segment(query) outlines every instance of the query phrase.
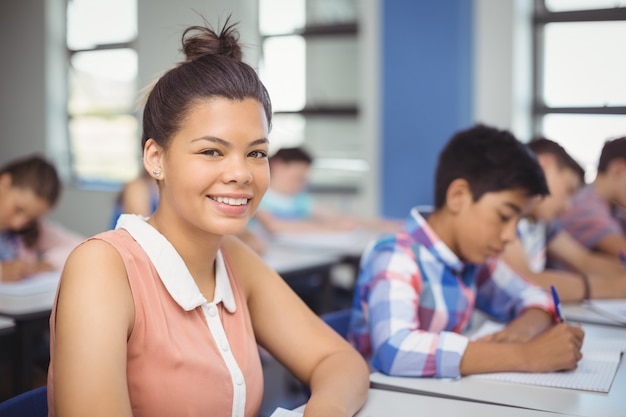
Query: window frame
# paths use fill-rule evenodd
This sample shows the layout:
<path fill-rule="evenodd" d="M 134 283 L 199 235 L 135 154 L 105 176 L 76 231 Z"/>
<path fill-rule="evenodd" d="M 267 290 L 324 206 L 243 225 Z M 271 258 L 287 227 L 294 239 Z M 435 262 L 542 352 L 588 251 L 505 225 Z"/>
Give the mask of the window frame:
<path fill-rule="evenodd" d="M 543 120 L 545 116 L 553 114 L 606 115 L 626 115 L 626 106 L 578 106 L 574 107 L 566 106 L 553 107 L 546 104 L 542 96 L 544 81 L 543 65 L 544 45 L 544 33 L 546 25 L 552 23 L 583 22 L 597 22 L 626 21 L 626 7 L 618 7 L 607 9 L 592 9 L 555 12 L 548 10 L 544 0 L 535 0 L 532 24 L 533 28 L 532 35 L 532 94 L 533 98 L 531 107 L 532 127 L 534 135 L 540 135 L 543 130 Z"/>
<path fill-rule="evenodd" d="M 68 173 L 70 182 L 77 188 L 89 190 L 119 190 L 124 182 L 108 178 L 88 179 L 81 178 L 76 167 L 77 163 L 73 150 L 73 139 L 70 127 L 74 118 L 86 116 L 102 116 L 96 113 L 84 114 L 71 114 L 69 107 L 72 93 L 69 81 L 66 86 L 66 96 L 65 109 L 66 119 L 65 123 L 66 139 L 67 146 L 66 151 L 69 168 Z M 112 50 L 130 49 L 138 53 L 137 41 L 138 33 L 130 40 L 123 42 L 117 42 L 97 44 L 91 47 L 85 48 L 70 48 L 68 41 L 68 30 L 66 25 L 64 36 L 64 42 L 66 53 L 66 74 L 67 78 L 72 68 L 72 59 L 75 54 L 87 52 L 94 52 Z M 135 119 L 140 123 L 138 111 L 132 111 L 115 113 L 114 116 L 129 116 Z M 64 12 L 67 14 L 67 5 Z"/>

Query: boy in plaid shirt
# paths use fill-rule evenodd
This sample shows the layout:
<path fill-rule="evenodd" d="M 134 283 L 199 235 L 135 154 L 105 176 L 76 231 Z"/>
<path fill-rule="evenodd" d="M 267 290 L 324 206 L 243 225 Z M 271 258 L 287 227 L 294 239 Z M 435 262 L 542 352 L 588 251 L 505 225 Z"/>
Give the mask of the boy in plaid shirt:
<path fill-rule="evenodd" d="M 515 237 L 518 220 L 538 198 L 548 194 L 545 177 L 535 158 L 511 133 L 482 125 L 478 125 L 454 135 L 440 154 L 435 179 L 435 203 L 433 213 L 425 220 L 414 207 L 401 232 L 383 236 L 371 244 L 363 255 L 355 293 L 349 335 L 351 342 L 369 361 L 372 368 L 390 375 L 426 377 L 455 377 L 477 373 L 511 371 L 544 372 L 576 368 L 584 336 L 581 328 L 555 322 L 553 302 L 546 292 L 521 278 L 498 258 L 507 243 Z M 475 307 L 496 320 L 508 323 L 502 331 L 473 342 L 461 334 L 467 327 Z"/>

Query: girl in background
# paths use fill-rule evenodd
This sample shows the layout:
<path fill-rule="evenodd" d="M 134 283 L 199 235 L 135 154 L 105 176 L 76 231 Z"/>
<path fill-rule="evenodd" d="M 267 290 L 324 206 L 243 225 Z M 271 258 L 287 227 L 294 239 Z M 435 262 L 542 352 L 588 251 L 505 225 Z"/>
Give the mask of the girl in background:
<path fill-rule="evenodd" d="M 59 198 L 62 186 L 55 167 L 40 156 L 35 155 L 13 160 L 0 169 L 0 281 L 7 282 L 16 281 L 40 272 L 60 270 L 72 249 L 82 241 L 82 237 L 42 218 L 54 207 Z"/>

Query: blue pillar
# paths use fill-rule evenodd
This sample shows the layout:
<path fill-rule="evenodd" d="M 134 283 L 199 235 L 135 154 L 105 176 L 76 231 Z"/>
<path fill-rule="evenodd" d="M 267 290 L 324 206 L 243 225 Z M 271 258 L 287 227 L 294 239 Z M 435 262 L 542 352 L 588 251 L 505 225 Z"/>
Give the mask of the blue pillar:
<path fill-rule="evenodd" d="M 433 203 L 434 175 L 438 153 L 453 133 L 473 124 L 473 49 L 473 2 L 469 0 L 382 0 L 382 68 L 381 95 L 382 99 L 381 140 L 382 157 L 381 170 L 381 213 L 388 217 L 405 217 L 413 205 Z"/>

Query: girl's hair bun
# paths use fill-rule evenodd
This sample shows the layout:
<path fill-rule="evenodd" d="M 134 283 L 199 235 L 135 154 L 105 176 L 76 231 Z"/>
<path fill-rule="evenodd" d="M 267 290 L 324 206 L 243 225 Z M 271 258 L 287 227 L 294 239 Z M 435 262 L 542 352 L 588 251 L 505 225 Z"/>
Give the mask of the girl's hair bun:
<path fill-rule="evenodd" d="M 226 21 L 220 33 L 219 34 L 209 27 L 199 26 L 192 26 L 186 29 L 182 36 L 182 51 L 186 57 L 185 61 L 188 62 L 210 55 L 219 55 L 228 57 L 241 62 L 242 56 L 242 52 L 238 42 L 239 38 L 239 34 L 235 28 L 236 24 L 229 24 L 230 16 Z"/>

